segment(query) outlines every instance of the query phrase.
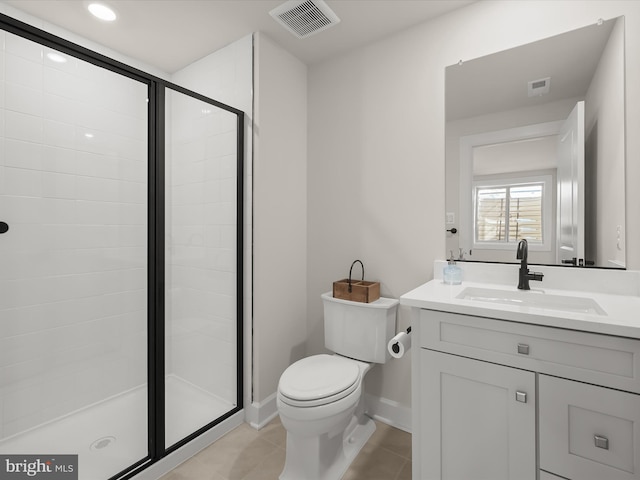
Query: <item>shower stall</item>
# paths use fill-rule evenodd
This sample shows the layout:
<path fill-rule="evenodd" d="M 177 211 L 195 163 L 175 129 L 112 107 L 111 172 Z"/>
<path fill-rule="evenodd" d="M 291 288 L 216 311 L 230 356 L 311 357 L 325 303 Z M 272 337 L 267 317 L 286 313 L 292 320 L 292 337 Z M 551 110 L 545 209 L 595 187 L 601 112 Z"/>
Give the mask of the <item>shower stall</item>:
<path fill-rule="evenodd" d="M 242 286 L 243 112 L 118 62 L 3 15 L 0 19 L 0 352 L 0 455 L 78 455 L 78 479 L 101 480 L 131 477 L 242 409 Z"/>

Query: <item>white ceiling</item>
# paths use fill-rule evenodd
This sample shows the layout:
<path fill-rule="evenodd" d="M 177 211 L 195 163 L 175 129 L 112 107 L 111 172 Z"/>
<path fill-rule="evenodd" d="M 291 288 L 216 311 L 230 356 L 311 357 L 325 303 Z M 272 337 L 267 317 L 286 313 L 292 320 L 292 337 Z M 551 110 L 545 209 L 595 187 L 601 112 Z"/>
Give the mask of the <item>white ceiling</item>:
<path fill-rule="evenodd" d="M 252 32 L 261 31 L 305 63 L 310 64 L 372 42 L 472 3 L 475 0 L 325 0 L 341 21 L 336 26 L 305 39 L 299 39 L 284 29 L 269 15 L 269 11 L 285 2 L 285 0 L 103 0 L 119 14 L 116 22 L 108 23 L 94 19 L 85 8 L 87 0 L 3 0 L 6 4 L 133 58 L 140 60 L 165 72 L 172 73 Z"/>

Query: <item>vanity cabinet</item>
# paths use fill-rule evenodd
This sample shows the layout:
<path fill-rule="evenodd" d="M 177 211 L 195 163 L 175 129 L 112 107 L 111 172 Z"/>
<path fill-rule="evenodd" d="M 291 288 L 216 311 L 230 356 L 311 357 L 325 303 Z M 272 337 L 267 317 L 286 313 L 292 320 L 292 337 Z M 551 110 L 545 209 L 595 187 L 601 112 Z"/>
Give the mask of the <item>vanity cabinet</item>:
<path fill-rule="evenodd" d="M 640 480 L 640 340 L 431 310 L 416 310 L 417 324 L 412 330 L 420 347 L 414 350 L 414 399 L 414 479 L 478 479 L 547 480 L 561 479 L 580 480 Z"/>
<path fill-rule="evenodd" d="M 535 374 L 527 371 L 489 363 L 425 349 L 420 354 L 422 364 L 423 378 L 421 389 L 423 412 L 423 434 L 424 444 L 420 458 L 423 466 L 422 478 L 507 480 L 511 478 L 523 480 L 536 480 L 535 431 Z"/>

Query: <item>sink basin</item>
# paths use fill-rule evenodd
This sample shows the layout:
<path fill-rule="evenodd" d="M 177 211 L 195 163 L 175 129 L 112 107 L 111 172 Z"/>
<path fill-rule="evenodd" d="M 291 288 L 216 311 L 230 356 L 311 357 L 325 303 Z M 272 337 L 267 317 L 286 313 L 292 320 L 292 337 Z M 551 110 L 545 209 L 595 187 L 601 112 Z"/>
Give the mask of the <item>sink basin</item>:
<path fill-rule="evenodd" d="M 517 291 L 472 287 L 467 287 L 455 298 L 504 305 L 509 305 L 523 307 L 530 307 L 542 309 L 589 314 L 608 315 L 595 300 L 589 298 L 549 294 L 538 291 Z"/>

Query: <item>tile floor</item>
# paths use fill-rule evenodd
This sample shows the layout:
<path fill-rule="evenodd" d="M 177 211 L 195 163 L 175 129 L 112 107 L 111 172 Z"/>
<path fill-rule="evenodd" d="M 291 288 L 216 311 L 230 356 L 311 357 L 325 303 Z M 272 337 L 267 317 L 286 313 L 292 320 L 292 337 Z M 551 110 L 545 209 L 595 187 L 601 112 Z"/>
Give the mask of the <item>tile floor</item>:
<path fill-rule="evenodd" d="M 285 462 L 286 433 L 278 417 L 258 432 L 247 424 L 240 426 L 178 467 L 161 478 L 161 480 L 277 480 Z M 389 426 L 380 422 L 376 422 L 377 429 L 351 465 L 342 480 L 411 480 L 411 434 Z"/>

